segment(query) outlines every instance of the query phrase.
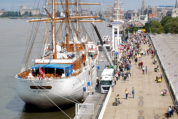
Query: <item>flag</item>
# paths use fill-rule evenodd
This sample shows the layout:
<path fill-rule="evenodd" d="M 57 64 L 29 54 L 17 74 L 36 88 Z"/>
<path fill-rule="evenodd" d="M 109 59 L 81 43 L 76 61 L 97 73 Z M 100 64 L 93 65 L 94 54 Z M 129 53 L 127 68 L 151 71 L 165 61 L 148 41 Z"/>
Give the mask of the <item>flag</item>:
<path fill-rule="evenodd" d="M 39 64 L 39 68 L 40 74 L 42 78 L 43 80 L 44 78 L 44 73 Z"/>

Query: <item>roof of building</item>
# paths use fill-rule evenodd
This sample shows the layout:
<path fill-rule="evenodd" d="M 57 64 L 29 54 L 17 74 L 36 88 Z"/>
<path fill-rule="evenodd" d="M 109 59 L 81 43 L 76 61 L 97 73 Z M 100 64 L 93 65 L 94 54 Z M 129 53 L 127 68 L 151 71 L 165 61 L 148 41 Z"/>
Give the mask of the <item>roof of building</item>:
<path fill-rule="evenodd" d="M 178 88 L 175 87 L 178 87 L 178 82 L 177 84 L 178 78 L 178 49 L 177 51 L 178 43 L 178 34 L 158 34 L 156 35 L 150 35 L 151 38 L 158 55 L 159 58 L 164 69 L 173 90 L 174 94 L 176 94 L 177 95 L 176 98 L 178 99 Z"/>

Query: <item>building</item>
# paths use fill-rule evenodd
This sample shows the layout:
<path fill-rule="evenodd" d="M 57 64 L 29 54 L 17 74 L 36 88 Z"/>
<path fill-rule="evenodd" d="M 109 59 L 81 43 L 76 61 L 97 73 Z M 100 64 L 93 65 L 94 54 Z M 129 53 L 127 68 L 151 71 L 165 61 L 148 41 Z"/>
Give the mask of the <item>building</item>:
<path fill-rule="evenodd" d="M 146 5 L 145 0 L 142 1 L 141 14 L 144 15 L 145 15 L 144 12 L 147 8 Z"/>
<path fill-rule="evenodd" d="M 139 21 L 140 19 L 140 15 L 138 10 L 136 9 L 135 8 L 134 12 L 131 13 L 131 20 L 134 21 Z"/>
<path fill-rule="evenodd" d="M 20 11 L 21 15 L 25 14 L 25 12 L 26 12 L 30 13 L 31 11 L 32 15 L 39 15 L 40 14 L 40 10 L 38 9 L 33 9 L 29 8 L 28 10 L 25 6 L 20 6 Z"/>
<path fill-rule="evenodd" d="M 0 12 L 0 17 L 5 11 L 5 9 L 1 9 Z"/>
<path fill-rule="evenodd" d="M 172 16 L 174 18 L 178 16 L 178 7 L 177 0 L 176 1 L 175 8 L 172 9 L 171 17 Z"/>
<path fill-rule="evenodd" d="M 125 19 L 131 19 L 132 13 L 135 11 L 133 10 L 128 10 L 124 15 Z"/>

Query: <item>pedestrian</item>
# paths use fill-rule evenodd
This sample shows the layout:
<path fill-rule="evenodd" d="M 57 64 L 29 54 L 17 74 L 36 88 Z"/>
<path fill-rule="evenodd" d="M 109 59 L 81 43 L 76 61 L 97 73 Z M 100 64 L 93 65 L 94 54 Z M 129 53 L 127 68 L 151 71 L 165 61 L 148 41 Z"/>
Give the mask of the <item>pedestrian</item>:
<path fill-rule="evenodd" d="M 139 54 L 139 57 L 138 55 L 139 58 L 139 62 L 141 59 L 141 54 Z"/>
<path fill-rule="evenodd" d="M 97 76 L 97 88 L 99 85 L 99 78 Z"/>
<path fill-rule="evenodd" d="M 116 73 L 115 75 L 117 82 L 118 80 L 118 73 Z"/>
<path fill-rule="evenodd" d="M 137 62 L 137 56 L 135 59 L 135 65 Z"/>
<path fill-rule="evenodd" d="M 124 76 L 124 80 L 126 83 L 127 75 L 128 74 L 125 74 Z"/>
<path fill-rule="evenodd" d="M 132 95 L 134 99 L 135 90 L 134 92 L 134 87 L 132 87 Z"/>
<path fill-rule="evenodd" d="M 114 92 L 114 88 L 115 84 L 112 80 L 112 92 Z"/>
<path fill-rule="evenodd" d="M 144 75 L 144 71 L 145 69 L 143 65 L 142 70 L 142 71 Z"/>
<path fill-rule="evenodd" d="M 113 81 L 115 84 L 116 86 L 116 81 L 115 77 L 113 77 Z"/>
<path fill-rule="evenodd" d="M 128 81 L 130 81 L 131 73 L 129 71 L 127 75 L 128 75 Z"/>
<path fill-rule="evenodd" d="M 128 96 L 128 91 L 126 87 L 125 93 L 126 95 L 126 100 Z"/>
<path fill-rule="evenodd" d="M 120 79 L 120 74 L 122 73 L 118 72 L 118 79 Z"/>
<path fill-rule="evenodd" d="M 143 67 L 143 62 L 141 62 L 141 67 Z"/>
<path fill-rule="evenodd" d="M 148 71 L 147 65 L 145 69 L 147 75 L 147 69 Z"/>
<path fill-rule="evenodd" d="M 122 72 L 122 77 L 124 81 L 124 72 Z"/>

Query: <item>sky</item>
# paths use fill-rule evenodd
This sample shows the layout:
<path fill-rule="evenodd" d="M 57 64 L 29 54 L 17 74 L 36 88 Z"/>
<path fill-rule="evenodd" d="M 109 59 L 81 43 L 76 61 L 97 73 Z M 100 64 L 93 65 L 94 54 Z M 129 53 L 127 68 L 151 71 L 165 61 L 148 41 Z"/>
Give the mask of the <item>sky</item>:
<path fill-rule="evenodd" d="M 20 6 L 26 6 L 27 8 L 32 7 L 30 8 L 34 8 L 35 5 L 37 7 L 38 2 L 40 2 L 40 5 L 43 1 L 47 1 L 45 0 L 0 0 L 0 9 L 5 9 L 7 11 L 18 11 L 20 10 Z M 123 2 L 123 6 L 124 10 L 123 11 L 131 10 L 136 9 L 141 9 L 142 1 L 143 0 L 120 0 L 120 2 Z M 177 0 L 145 0 L 146 4 L 146 6 L 151 5 L 151 6 L 168 5 L 175 5 L 175 1 Z M 101 4 L 104 5 L 108 3 L 113 4 L 114 2 L 114 0 L 82 0 L 80 1 L 87 2 L 103 3 Z M 97 7 L 92 7 L 97 9 L 99 8 Z M 61 0 L 57 0 L 55 1 L 59 1 Z"/>

